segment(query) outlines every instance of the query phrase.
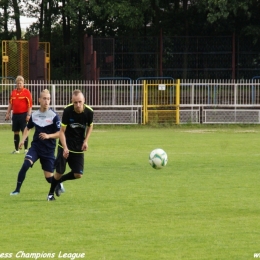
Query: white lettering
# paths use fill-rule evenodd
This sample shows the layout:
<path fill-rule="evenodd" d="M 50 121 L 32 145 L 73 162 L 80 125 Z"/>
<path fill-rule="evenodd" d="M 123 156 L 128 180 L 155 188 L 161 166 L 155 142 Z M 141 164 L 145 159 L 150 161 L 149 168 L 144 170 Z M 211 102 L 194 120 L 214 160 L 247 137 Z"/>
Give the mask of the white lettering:
<path fill-rule="evenodd" d="M 20 251 L 16 253 L 16 258 L 20 258 L 23 257 L 24 251 Z"/>
<path fill-rule="evenodd" d="M 63 253 L 60 251 L 58 255 L 58 258 L 67 258 L 71 260 L 80 259 L 78 258 L 83 258 L 85 257 L 85 253 Z"/>
<path fill-rule="evenodd" d="M 0 258 L 12 258 L 13 254 L 11 253 L 0 253 Z"/>
<path fill-rule="evenodd" d="M 0 252 L 0 260 L 3 259 L 9 258 L 24 259 L 31 259 L 35 260 L 55 258 L 57 260 L 56 253 L 50 253 L 42 251 L 43 252 L 26 252 L 22 250 L 20 251 L 15 252 L 17 253 L 6 253 Z M 85 258 L 85 253 L 73 252 L 75 253 L 69 252 L 65 252 L 59 251 L 58 256 L 58 258 L 60 258 L 68 260 L 74 260 L 81 259 Z M 254 256 L 255 258 L 259 257 L 260 259 L 260 253 L 255 253 Z"/>
<path fill-rule="evenodd" d="M 55 253 L 44 253 L 46 252 L 38 253 L 25 253 L 24 251 L 20 251 L 16 253 L 16 258 L 32 258 L 36 260 L 40 258 L 53 258 L 55 257 Z"/>

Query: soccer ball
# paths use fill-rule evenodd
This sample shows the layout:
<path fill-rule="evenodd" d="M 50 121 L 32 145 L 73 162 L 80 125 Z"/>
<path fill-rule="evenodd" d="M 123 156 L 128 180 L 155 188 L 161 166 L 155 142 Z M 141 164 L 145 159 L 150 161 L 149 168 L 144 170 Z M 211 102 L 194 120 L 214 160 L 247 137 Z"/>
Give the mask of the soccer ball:
<path fill-rule="evenodd" d="M 167 165 L 168 158 L 166 153 L 163 149 L 157 148 L 152 151 L 149 156 L 149 162 L 151 166 L 155 169 L 160 169 Z"/>

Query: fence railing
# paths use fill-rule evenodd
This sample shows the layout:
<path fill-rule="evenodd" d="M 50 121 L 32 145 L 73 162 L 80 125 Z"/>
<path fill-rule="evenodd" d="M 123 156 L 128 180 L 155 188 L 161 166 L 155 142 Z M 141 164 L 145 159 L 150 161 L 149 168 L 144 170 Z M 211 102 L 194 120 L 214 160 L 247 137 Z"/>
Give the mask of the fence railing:
<path fill-rule="evenodd" d="M 246 81 L 234 81 L 230 80 L 230 81 L 191 81 L 181 81 L 181 104 L 184 105 L 217 106 L 256 106 L 260 105 L 260 86 L 259 81 L 255 81 L 250 80 Z"/>
<path fill-rule="evenodd" d="M 260 123 L 260 82 L 258 78 L 254 80 L 237 81 L 231 80 L 216 80 L 212 81 L 202 80 L 180 80 L 180 123 Z M 58 113 L 62 113 L 63 108 L 71 102 L 71 95 L 74 89 L 80 89 L 85 95 L 86 104 L 90 105 L 96 112 L 94 118 L 96 124 L 137 124 L 142 123 L 143 109 L 143 80 L 134 81 L 122 80 L 111 80 L 90 81 L 55 81 L 45 82 L 39 81 L 27 82 L 25 85 L 32 93 L 34 105 L 34 109 L 38 109 L 38 98 L 41 91 L 46 88 L 50 90 L 52 103 L 51 105 Z M 15 82 L 2 80 L 0 83 L 0 117 L 1 123 L 11 123 L 4 121 L 4 116 L 8 105 L 10 93 L 15 87 Z"/>

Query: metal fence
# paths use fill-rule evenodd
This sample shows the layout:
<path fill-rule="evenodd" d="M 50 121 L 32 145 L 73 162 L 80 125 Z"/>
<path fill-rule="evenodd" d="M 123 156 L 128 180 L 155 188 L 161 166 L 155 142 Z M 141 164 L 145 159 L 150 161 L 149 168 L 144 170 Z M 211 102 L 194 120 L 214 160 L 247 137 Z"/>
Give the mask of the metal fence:
<path fill-rule="evenodd" d="M 136 37 L 132 35 L 128 37 L 105 38 L 94 38 L 93 45 L 94 50 L 97 51 L 97 64 L 100 70 L 100 77 L 132 77 L 130 78 L 165 76 L 186 79 L 250 79 L 260 72 L 260 41 L 256 41 L 254 37 L 241 37 L 235 34 L 227 36 L 214 36 L 210 37 L 202 36 L 179 36 L 169 37 L 162 34 L 158 37 Z"/>
<path fill-rule="evenodd" d="M 210 81 L 202 80 L 184 80 L 180 81 L 180 96 L 179 115 L 181 124 L 190 123 L 203 123 L 201 124 L 214 123 L 228 124 L 237 123 L 247 123 L 260 124 L 260 81 L 256 79 L 254 80 L 242 80 L 238 81 L 228 80 L 214 80 Z M 61 115 L 64 107 L 71 102 L 71 95 L 74 89 L 80 89 L 84 94 L 86 98 L 86 103 L 94 108 L 94 124 L 141 124 L 143 121 L 144 89 L 144 79 L 135 81 L 129 80 L 112 79 L 108 80 L 90 81 L 56 81 L 44 82 L 40 81 L 26 82 L 26 86 L 32 93 L 34 104 L 33 109 L 39 108 L 38 99 L 40 91 L 46 88 L 50 90 L 52 103 L 51 106 Z M 13 80 L 2 80 L 0 86 L 0 124 L 7 124 L 12 122 L 5 122 L 4 119 L 8 104 L 10 93 L 15 88 L 15 84 Z M 177 95 L 173 91 L 171 95 Z M 173 122 L 164 122 L 167 123 L 175 123 Z M 160 89 L 157 91 L 165 91 Z M 171 99 L 175 97 L 168 97 Z"/>
<path fill-rule="evenodd" d="M 47 88 L 51 93 L 51 107 L 61 115 L 64 107 L 71 102 L 71 97 L 73 90 L 80 89 L 83 93 L 85 97 L 85 103 L 92 107 L 95 111 L 94 120 L 96 124 L 137 124 L 142 122 L 142 83 L 136 83 L 132 84 L 131 82 L 124 80 L 101 80 L 99 81 L 52 81 L 47 83 L 42 81 L 31 81 L 26 83 L 25 87 L 31 91 L 34 105 L 33 108 L 35 109 L 39 108 L 38 102 L 38 98 L 42 90 Z M 4 122 L 4 117 L 8 104 L 11 91 L 16 87 L 14 82 L 2 80 L 2 84 L 0 86 L 0 117 L 1 123 L 11 123 L 9 122 Z"/>
<path fill-rule="evenodd" d="M 22 75 L 26 79 L 36 79 L 37 77 L 32 78 L 31 75 L 38 75 L 38 78 L 50 80 L 50 42 L 42 42 L 36 43 L 32 38 L 32 42 L 28 41 L 4 40 L 2 42 L 2 77 L 13 77 L 16 75 Z"/>
<path fill-rule="evenodd" d="M 204 80 L 196 81 L 191 81 L 187 80 L 181 82 L 180 102 L 182 123 L 188 122 L 193 123 L 217 123 L 221 124 L 226 123 L 260 123 L 259 115 L 260 109 L 260 85 L 258 80 L 242 80 L 238 81 L 228 80 L 218 80 L 208 81 Z"/>

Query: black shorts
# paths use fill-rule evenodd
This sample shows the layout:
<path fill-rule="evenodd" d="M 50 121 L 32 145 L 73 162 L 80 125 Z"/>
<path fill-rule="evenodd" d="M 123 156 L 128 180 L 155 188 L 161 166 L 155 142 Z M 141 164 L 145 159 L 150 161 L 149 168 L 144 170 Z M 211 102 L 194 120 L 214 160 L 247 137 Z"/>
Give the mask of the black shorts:
<path fill-rule="evenodd" d="M 23 132 L 27 124 L 26 119 L 27 115 L 27 111 L 26 113 L 18 114 L 13 114 L 12 119 L 12 130 L 13 132 L 17 132 L 21 131 Z"/>
<path fill-rule="evenodd" d="M 58 148 L 58 152 L 57 157 L 55 163 L 56 172 L 63 175 L 66 169 L 67 162 L 70 168 L 73 173 L 78 173 L 83 174 L 84 166 L 84 153 L 77 153 L 69 152 L 69 155 L 67 159 L 66 160 L 63 156 L 63 148 L 59 147 Z"/>

